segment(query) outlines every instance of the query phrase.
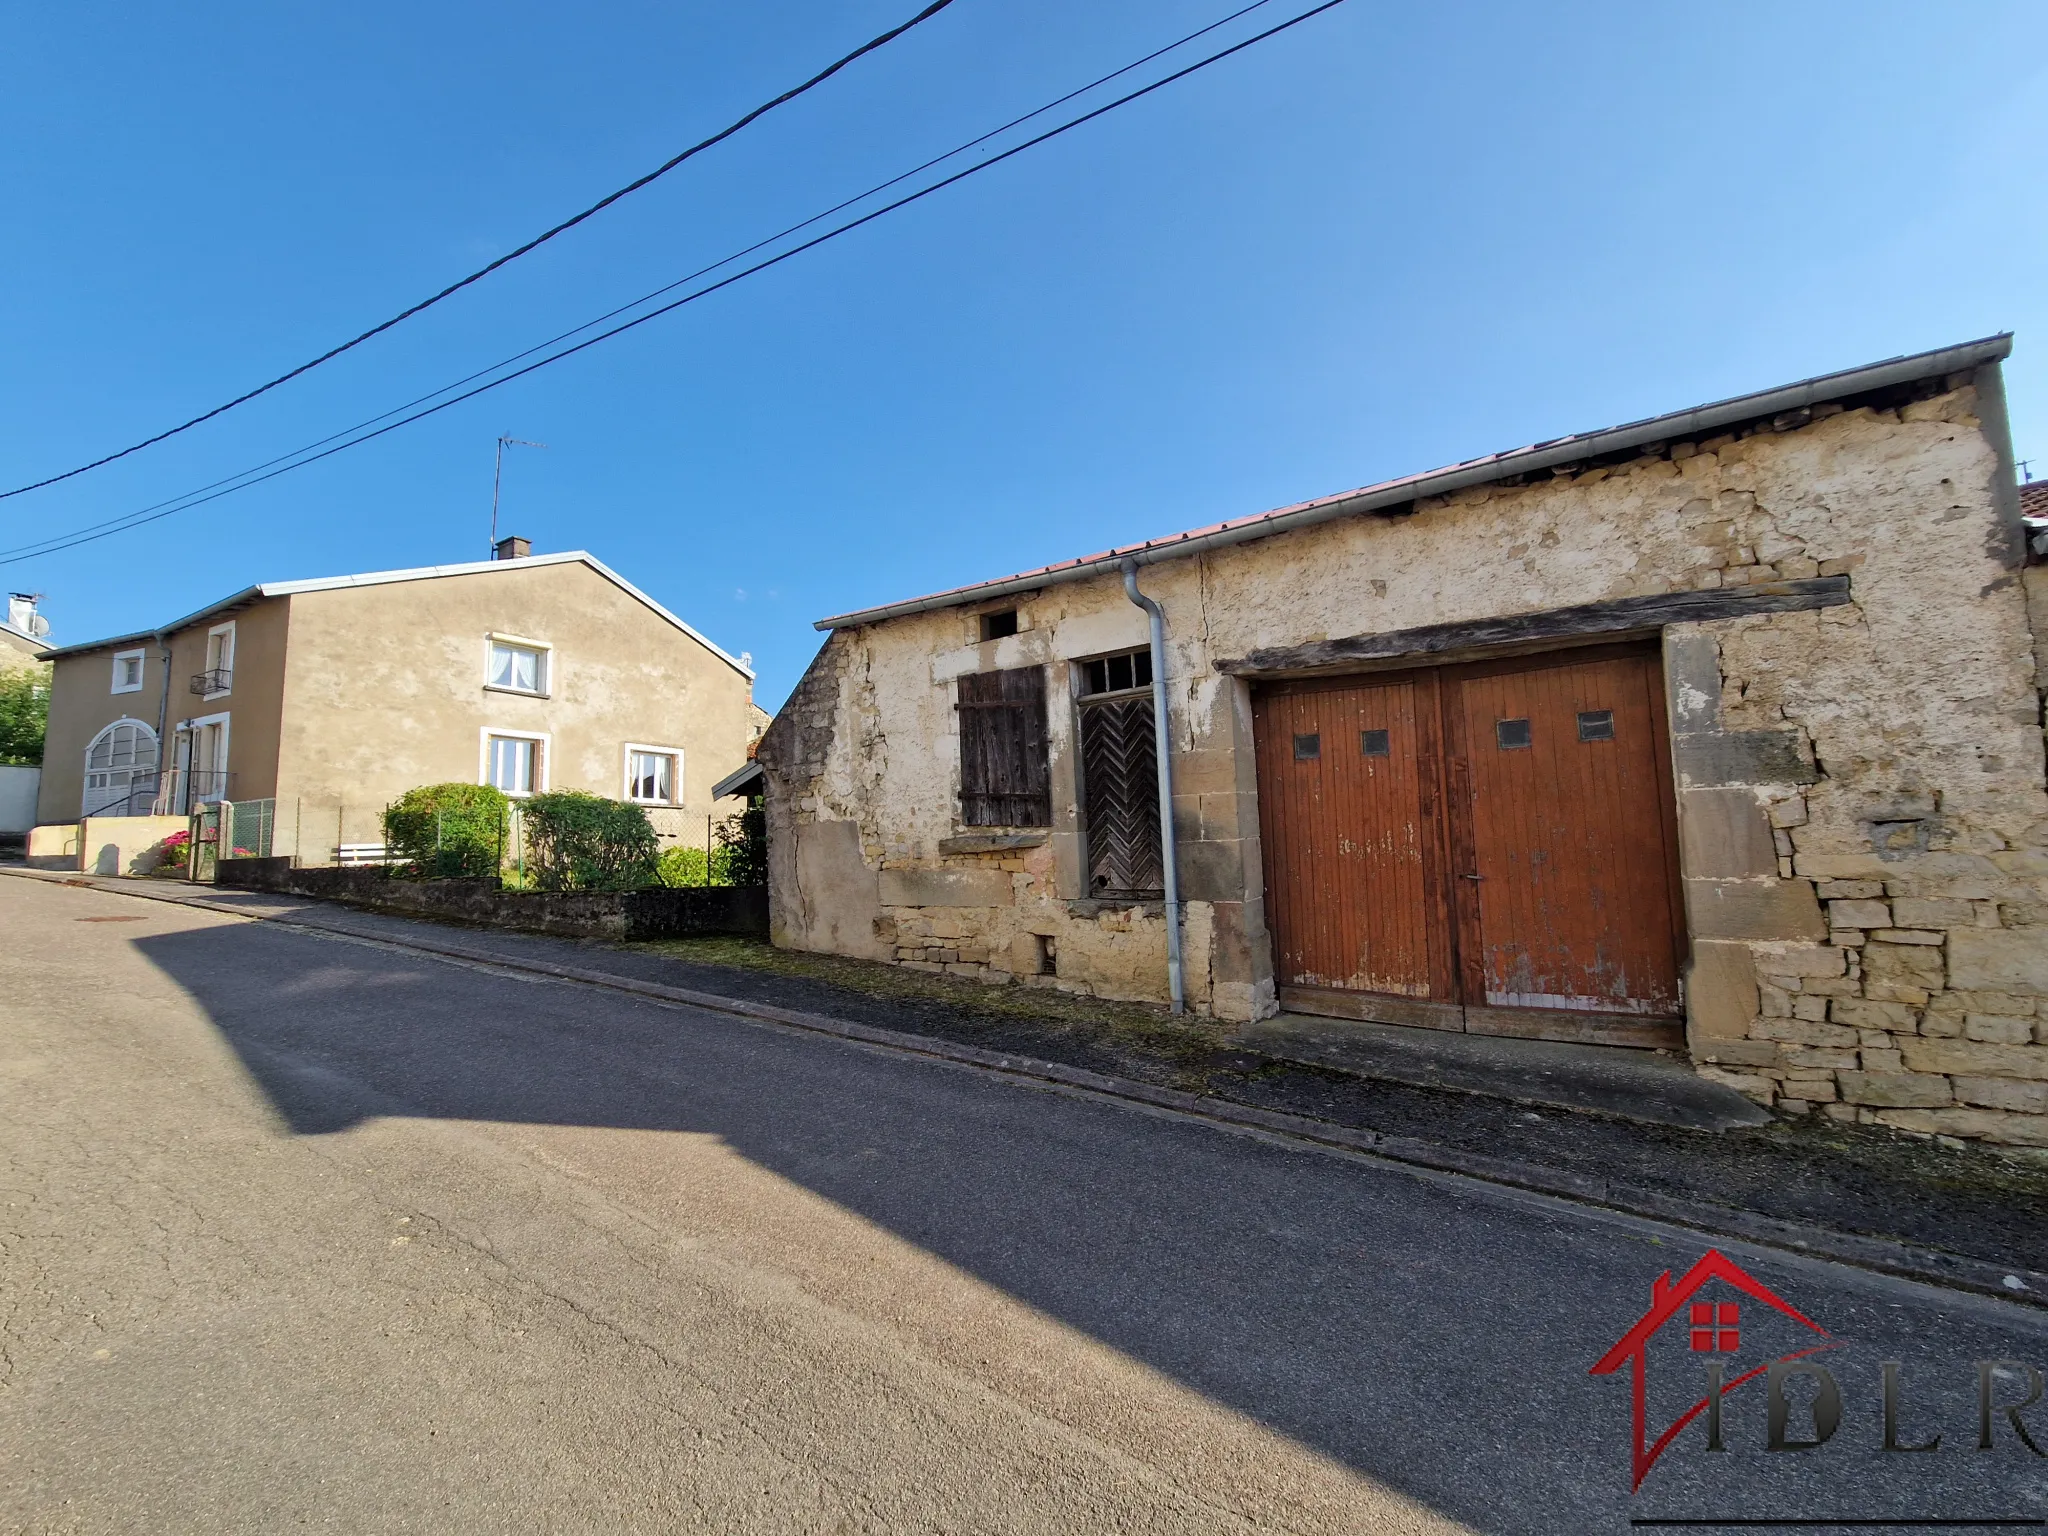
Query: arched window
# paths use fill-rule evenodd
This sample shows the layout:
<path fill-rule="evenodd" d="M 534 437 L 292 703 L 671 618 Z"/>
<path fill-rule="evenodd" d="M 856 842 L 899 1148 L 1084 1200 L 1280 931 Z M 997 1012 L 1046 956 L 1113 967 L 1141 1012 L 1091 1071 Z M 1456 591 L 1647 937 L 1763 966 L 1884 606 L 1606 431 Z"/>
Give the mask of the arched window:
<path fill-rule="evenodd" d="M 124 718 L 105 727 L 87 747 L 82 816 L 146 814 L 155 795 L 158 761 L 158 742 L 155 732 L 141 721 Z"/>

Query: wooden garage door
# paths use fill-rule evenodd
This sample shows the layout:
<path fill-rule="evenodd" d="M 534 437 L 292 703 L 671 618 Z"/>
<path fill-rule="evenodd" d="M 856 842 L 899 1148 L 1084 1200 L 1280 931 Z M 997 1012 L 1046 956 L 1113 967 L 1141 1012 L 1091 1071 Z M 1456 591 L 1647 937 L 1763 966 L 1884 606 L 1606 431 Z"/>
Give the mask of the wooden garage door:
<path fill-rule="evenodd" d="M 1254 711 L 1269 912 L 1283 1005 L 1309 1011 L 1481 1032 L 1639 1044 L 1678 1044 L 1680 928 L 1672 808 L 1657 654 L 1634 647 L 1601 647 L 1558 655 L 1261 689 Z"/>

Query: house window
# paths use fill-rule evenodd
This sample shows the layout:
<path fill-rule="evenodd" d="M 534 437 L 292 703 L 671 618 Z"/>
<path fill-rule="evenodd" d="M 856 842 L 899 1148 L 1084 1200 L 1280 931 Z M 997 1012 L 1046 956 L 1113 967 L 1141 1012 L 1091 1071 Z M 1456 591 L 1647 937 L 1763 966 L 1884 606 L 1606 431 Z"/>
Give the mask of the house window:
<path fill-rule="evenodd" d="M 1149 651 L 1142 650 L 1080 663 L 1078 704 L 1083 816 L 1089 894 L 1110 899 L 1155 899 L 1163 894 L 1164 866 L 1161 850 L 1155 719 Z"/>
<path fill-rule="evenodd" d="M 1045 827 L 1051 825 L 1050 782 L 1043 669 L 1028 668 L 964 675 L 958 681 L 957 704 L 961 758 L 961 820 L 967 826 Z"/>
<path fill-rule="evenodd" d="M 1697 1302 L 1690 1305 L 1690 1349 L 1694 1352 L 1732 1352 L 1740 1349 L 1739 1318 L 1739 1304 Z"/>
<path fill-rule="evenodd" d="M 196 682 L 195 690 L 208 700 L 231 693 L 236 644 L 236 625 L 233 620 L 208 630 L 205 657 L 205 669 Z"/>
<path fill-rule="evenodd" d="M 682 751 L 675 748 L 627 744 L 625 798 L 639 804 L 666 806 L 680 803 Z"/>
<path fill-rule="evenodd" d="M 121 694 L 141 691 L 144 685 L 144 651 L 140 649 L 115 652 L 112 658 L 112 694 Z"/>
<path fill-rule="evenodd" d="M 1013 636 L 1019 633 L 1019 617 L 1016 609 L 1009 609 L 980 615 L 979 620 L 979 639 L 985 642 Z"/>
<path fill-rule="evenodd" d="M 483 766 L 482 780 L 509 795 L 522 796 L 543 792 L 546 788 L 548 739 L 546 735 L 485 730 L 483 737 Z"/>
<path fill-rule="evenodd" d="M 1080 663 L 1083 697 L 1138 688 L 1149 688 L 1152 681 L 1150 650 L 1138 650 Z"/>
<path fill-rule="evenodd" d="M 549 681 L 549 647 L 537 642 L 493 635 L 488 640 L 486 686 L 494 689 L 536 695 L 546 695 Z"/>

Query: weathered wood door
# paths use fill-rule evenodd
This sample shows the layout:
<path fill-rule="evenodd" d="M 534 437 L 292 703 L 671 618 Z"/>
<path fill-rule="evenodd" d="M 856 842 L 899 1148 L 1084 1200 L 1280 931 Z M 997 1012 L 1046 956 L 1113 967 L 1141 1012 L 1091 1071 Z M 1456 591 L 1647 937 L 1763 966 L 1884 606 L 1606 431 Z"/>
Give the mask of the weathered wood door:
<path fill-rule="evenodd" d="M 1283 1005 L 1309 1011 L 1481 1032 L 1639 1044 L 1678 1044 L 1680 927 L 1678 919 L 1674 822 L 1657 655 L 1637 647 L 1602 647 L 1546 656 L 1261 689 L 1254 706 L 1268 911 Z"/>
<path fill-rule="evenodd" d="M 1266 846 L 1268 920 L 1275 932 L 1282 984 L 1298 989 L 1369 993 L 1449 1004 L 1455 998 L 1451 947 L 1443 901 L 1443 841 L 1440 830 L 1438 679 L 1426 672 L 1326 686 L 1263 691 L 1255 703 L 1257 773 Z"/>

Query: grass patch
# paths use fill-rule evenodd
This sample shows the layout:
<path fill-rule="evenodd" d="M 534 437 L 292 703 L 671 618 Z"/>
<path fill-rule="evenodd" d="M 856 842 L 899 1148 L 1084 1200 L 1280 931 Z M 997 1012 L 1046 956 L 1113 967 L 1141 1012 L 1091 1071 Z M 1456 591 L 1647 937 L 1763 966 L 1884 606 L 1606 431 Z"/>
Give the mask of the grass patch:
<path fill-rule="evenodd" d="M 892 964 L 778 949 L 763 941 L 731 936 L 703 936 L 636 943 L 620 947 L 666 955 L 686 963 L 732 968 L 801 979 L 840 988 L 877 1000 L 945 1007 L 948 1011 L 995 1023 L 1032 1026 L 1045 1034 L 1084 1034 L 1128 1048 L 1142 1049 L 1186 1061 L 1218 1050 L 1231 1027 L 1193 1015 L 1177 1019 L 1163 1006 L 1099 999 L 1045 987 L 984 983 L 966 978 L 923 972 Z"/>

